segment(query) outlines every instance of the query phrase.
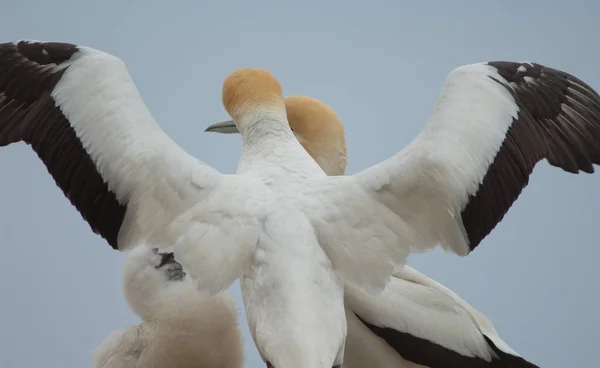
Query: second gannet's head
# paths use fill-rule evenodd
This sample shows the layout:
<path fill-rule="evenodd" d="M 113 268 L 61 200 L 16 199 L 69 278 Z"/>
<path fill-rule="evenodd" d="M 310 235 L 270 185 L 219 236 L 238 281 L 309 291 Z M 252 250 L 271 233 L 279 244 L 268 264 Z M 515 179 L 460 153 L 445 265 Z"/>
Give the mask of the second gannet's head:
<path fill-rule="evenodd" d="M 186 276 L 180 263 L 175 260 L 173 253 L 169 252 L 162 253 L 156 248 L 152 248 L 145 245 L 140 245 L 128 252 L 124 267 L 123 280 L 123 290 L 127 301 L 131 309 L 144 320 L 154 312 L 152 311 L 165 301 L 181 287 Z"/>
<path fill-rule="evenodd" d="M 275 124 L 269 124 L 269 128 L 276 128 L 280 127 L 285 130 L 289 130 L 286 119 L 285 106 L 283 99 L 281 86 L 274 76 L 269 72 L 265 70 L 256 68 L 244 68 L 236 70 L 225 79 L 222 90 L 222 101 L 226 110 L 232 118 L 236 130 L 244 134 L 249 128 L 261 122 L 266 123 L 272 122 Z"/>
<path fill-rule="evenodd" d="M 319 100 L 307 96 L 296 95 L 288 97 L 284 100 L 287 118 L 290 127 L 297 139 L 310 155 L 319 165 L 327 175 L 344 175 L 347 162 L 344 127 L 332 108 Z M 226 121 L 209 126 L 205 131 L 223 133 L 240 133 L 234 121 Z"/>
<path fill-rule="evenodd" d="M 347 158 L 344 128 L 337 115 L 331 107 L 320 101 L 310 97 L 299 95 L 295 95 L 286 98 L 285 101 L 287 116 L 290 127 L 301 144 L 327 175 L 344 175 L 347 162 Z"/>

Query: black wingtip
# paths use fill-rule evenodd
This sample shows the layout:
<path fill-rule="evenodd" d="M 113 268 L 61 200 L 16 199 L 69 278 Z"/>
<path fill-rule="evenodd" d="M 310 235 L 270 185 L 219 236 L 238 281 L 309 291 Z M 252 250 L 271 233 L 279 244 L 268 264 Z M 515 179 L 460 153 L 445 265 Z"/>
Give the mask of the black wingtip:
<path fill-rule="evenodd" d="M 21 40 L 14 45 L 22 56 L 33 62 L 43 65 L 54 63 L 55 64 L 59 64 L 68 60 L 79 50 L 77 46 L 69 43 L 53 42 L 43 42 L 37 41 Z"/>
<path fill-rule="evenodd" d="M 501 362 L 503 362 L 502 367 L 513 368 L 540 368 L 539 366 L 533 363 L 528 361 L 522 357 L 509 354 L 499 349 L 488 337 L 484 335 L 485 340 L 489 345 L 496 353 L 499 357 Z"/>
<path fill-rule="evenodd" d="M 119 250 L 117 239 L 127 209 L 126 205 L 118 200 L 98 170 L 95 162 L 86 150 L 71 124 L 52 97 L 52 92 L 68 68 L 68 61 L 80 50 L 78 46 L 68 43 L 22 40 L 0 44 L 0 147 L 21 141 L 31 145 L 65 195 L 77 209 L 94 232 L 101 235 L 113 249 Z"/>

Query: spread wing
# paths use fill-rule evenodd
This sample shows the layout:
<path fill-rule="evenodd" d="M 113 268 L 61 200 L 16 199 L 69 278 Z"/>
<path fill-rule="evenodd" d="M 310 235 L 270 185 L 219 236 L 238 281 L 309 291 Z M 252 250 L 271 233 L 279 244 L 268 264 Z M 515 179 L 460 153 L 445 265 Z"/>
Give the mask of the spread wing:
<path fill-rule="evenodd" d="M 159 246 L 181 245 L 182 261 L 192 276 L 212 284 L 211 290 L 235 279 L 242 264 L 250 254 L 253 240 L 243 242 L 236 228 L 224 229 L 219 227 L 220 218 L 235 219 L 241 206 L 222 193 L 242 192 L 243 183 L 232 176 L 225 176 L 186 153 L 163 132 L 142 100 L 124 64 L 119 58 L 94 49 L 65 43 L 29 41 L 20 41 L 0 44 L 0 147 L 21 141 L 30 145 L 44 163 L 58 185 L 94 231 L 103 237 L 114 249 L 125 250 L 143 242 Z M 214 241 L 218 248 L 205 249 Z M 247 229 L 241 228 L 242 236 L 248 233 Z M 192 246 L 200 243 L 206 246 Z"/>
<path fill-rule="evenodd" d="M 448 250 L 464 256 L 476 248 L 503 217 L 524 188 L 535 165 L 542 159 L 570 173 L 594 172 L 593 164 L 600 164 L 600 96 L 589 86 L 570 74 L 534 63 L 488 62 L 460 67 L 450 73 L 430 119 L 418 136 L 404 149 L 393 157 L 352 176 L 327 178 L 314 185 L 313 193 L 323 204 L 313 218 L 320 235 L 320 242 L 346 280 L 381 288 L 393 270 L 391 263 L 402 263 L 409 251 L 423 251 L 440 244 Z M 335 243 L 342 240 L 342 247 Z"/>

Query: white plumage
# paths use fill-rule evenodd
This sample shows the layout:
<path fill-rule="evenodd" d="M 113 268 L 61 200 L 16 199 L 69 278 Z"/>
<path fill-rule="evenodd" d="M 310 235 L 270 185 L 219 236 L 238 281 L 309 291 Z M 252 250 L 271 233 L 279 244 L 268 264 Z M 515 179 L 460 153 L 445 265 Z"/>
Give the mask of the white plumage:
<path fill-rule="evenodd" d="M 0 146 L 23 140 L 32 145 L 64 192 L 95 230 L 113 246 L 125 250 L 141 243 L 164 247 L 175 244 L 175 254 L 203 293 L 215 294 L 243 275 L 252 292 L 245 302 L 250 326 L 263 358 L 276 368 L 341 366 L 346 329 L 342 296 L 343 282 L 376 294 L 385 287 L 396 265 L 402 265 L 410 251 L 425 251 L 440 243 L 444 248 L 464 256 L 488 234 L 518 196 L 536 162 L 546 157 L 552 164 L 571 171 L 588 170 L 599 161 L 600 97 L 582 82 L 568 74 L 535 64 L 511 63 L 481 63 L 459 68 L 450 74 L 431 120 L 413 142 L 392 158 L 352 176 L 327 177 L 297 141 L 288 126 L 281 88 L 273 76 L 261 69 L 241 69 L 228 76 L 223 87 L 223 103 L 242 134 L 244 147 L 237 175 L 223 175 L 184 152 L 160 129 L 141 99 L 123 63 L 118 58 L 92 49 L 67 44 L 24 42 L 0 44 Z"/>
<path fill-rule="evenodd" d="M 186 277 L 181 265 L 175 261 L 172 253 L 161 253 L 144 245 L 140 245 L 129 252 L 125 265 L 123 280 L 123 291 L 132 310 L 144 321 L 140 324 L 110 333 L 94 351 L 95 368 L 241 368 L 244 356 L 241 335 L 237 322 L 237 311 L 231 298 L 223 293 L 207 299 L 201 299 L 190 279 Z"/>
<path fill-rule="evenodd" d="M 363 366 L 367 361 L 371 361 L 370 366 L 379 368 L 412 366 L 417 363 L 427 367 L 449 366 L 480 367 L 538 367 L 522 358 L 499 337 L 498 333 L 489 319 L 442 285 L 430 279 L 410 267 L 406 266 L 394 274 L 390 282 L 381 294 L 373 297 L 353 288 L 346 289 L 348 332 L 345 361 L 345 366 L 352 368 Z"/>
<path fill-rule="evenodd" d="M 348 330 L 345 346 L 344 367 L 348 368 L 449 367 L 536 367 L 523 359 L 501 339 L 491 321 L 447 288 L 408 266 L 403 266 L 394 272 L 390 282 L 382 292 L 375 296 L 367 294 L 354 287 L 346 287 L 345 294 L 346 315 Z M 320 101 L 306 96 L 295 95 L 285 98 L 286 112 L 290 127 L 301 144 L 328 175 L 344 175 L 347 159 L 344 127 L 332 108 Z M 206 131 L 224 133 L 238 133 L 233 121 L 227 121 L 209 126 Z"/>

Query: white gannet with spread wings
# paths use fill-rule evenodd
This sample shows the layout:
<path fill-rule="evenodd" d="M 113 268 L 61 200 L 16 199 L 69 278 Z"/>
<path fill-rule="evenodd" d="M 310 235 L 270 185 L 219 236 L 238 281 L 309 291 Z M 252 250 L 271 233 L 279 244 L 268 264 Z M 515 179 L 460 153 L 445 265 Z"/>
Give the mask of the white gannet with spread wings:
<path fill-rule="evenodd" d="M 381 293 L 375 296 L 367 294 L 356 288 L 345 288 L 346 316 L 348 327 L 345 349 L 344 368 L 414 368 L 418 367 L 441 368 L 466 367 L 476 368 L 493 367 L 533 368 L 537 366 L 520 357 L 510 346 L 503 341 L 489 319 L 447 288 L 408 266 L 404 266 L 394 272 L 389 283 Z M 333 109 L 319 100 L 305 96 L 295 95 L 285 98 L 287 117 L 291 129 L 304 148 L 328 175 L 344 175 L 347 161 L 344 127 Z M 234 121 L 227 121 L 209 126 L 205 131 L 223 133 L 238 133 Z M 246 290 L 242 282 L 242 294 Z"/>
<path fill-rule="evenodd" d="M 460 67 L 450 73 L 430 120 L 415 140 L 392 158 L 352 176 L 328 177 L 296 140 L 288 125 L 280 84 L 269 72 L 259 69 L 241 69 L 228 76 L 223 87 L 223 103 L 245 141 L 237 175 L 224 175 L 186 153 L 161 130 L 142 100 L 122 60 L 97 50 L 69 44 L 20 41 L 0 44 L 0 146 L 22 141 L 31 145 L 68 198 L 96 232 L 120 250 L 144 243 L 162 248 L 175 244 L 175 255 L 203 293 L 216 294 L 243 274 L 254 290 L 244 304 L 262 358 L 275 368 L 314 367 L 328 368 L 342 364 L 346 327 L 343 303 L 344 283 L 375 294 L 384 288 L 396 266 L 403 264 L 410 251 L 424 251 L 437 245 L 463 256 L 476 247 L 500 220 L 519 195 L 536 163 L 542 159 L 569 172 L 593 171 L 592 165 L 600 162 L 600 96 L 582 81 L 564 72 L 533 63 L 487 62 Z"/>

